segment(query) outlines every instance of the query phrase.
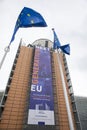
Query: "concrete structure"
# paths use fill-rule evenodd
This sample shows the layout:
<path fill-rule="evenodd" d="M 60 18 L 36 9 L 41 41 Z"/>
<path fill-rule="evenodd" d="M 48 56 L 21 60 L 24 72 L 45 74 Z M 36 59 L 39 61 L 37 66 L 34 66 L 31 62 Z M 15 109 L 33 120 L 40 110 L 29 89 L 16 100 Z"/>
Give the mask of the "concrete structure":
<path fill-rule="evenodd" d="M 32 45 L 24 46 L 19 46 L 14 62 L 12 69 L 7 85 L 4 95 L 1 102 L 0 111 L 0 129 L 5 130 L 3 129 L 7 130 L 11 129 L 11 128 L 15 130 L 41 130 L 39 129 L 46 130 L 81 130 L 80 120 L 79 119 L 76 104 L 74 98 L 74 96 L 71 82 L 69 72 L 67 63 L 65 55 L 61 52 L 55 52 L 52 48 L 52 44 L 53 44 L 50 40 L 46 39 L 38 39 L 40 40 L 36 40 Z M 38 46 L 38 48 L 43 48 L 44 51 L 46 47 L 50 49 L 51 64 L 52 72 L 52 84 L 54 103 L 54 122 L 56 122 L 52 125 L 45 125 L 39 124 L 41 125 L 32 124 L 28 124 L 28 113 L 30 105 L 31 88 L 32 80 L 33 68 L 35 53 L 35 46 Z M 45 106 L 48 108 L 49 108 L 47 105 Z"/>
<path fill-rule="evenodd" d="M 87 97 L 75 96 L 76 103 L 77 105 L 78 113 L 80 118 L 82 129 L 83 130 L 87 130 Z"/>

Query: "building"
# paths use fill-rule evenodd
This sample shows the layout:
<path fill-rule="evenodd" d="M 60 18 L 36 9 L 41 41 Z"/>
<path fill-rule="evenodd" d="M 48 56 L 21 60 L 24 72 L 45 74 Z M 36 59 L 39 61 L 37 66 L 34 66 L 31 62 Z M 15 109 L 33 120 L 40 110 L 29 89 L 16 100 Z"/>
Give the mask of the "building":
<path fill-rule="evenodd" d="M 75 96 L 75 101 L 76 103 L 79 116 L 82 128 L 82 130 L 87 130 L 87 122 L 86 124 L 87 120 L 87 97 L 85 97 Z M 3 94 L 3 92 L 0 92 L 0 101 L 1 101 Z"/>
<path fill-rule="evenodd" d="M 87 97 L 75 96 L 76 103 L 77 105 L 78 113 L 80 118 L 82 129 L 83 130 L 87 130 Z"/>
<path fill-rule="evenodd" d="M 41 130 L 39 129 L 46 130 L 81 130 L 81 127 L 77 109 L 74 97 L 73 89 L 72 86 L 68 67 L 65 55 L 63 52 L 59 51 L 54 51 L 52 48 L 53 44 L 51 40 L 45 39 L 40 39 L 35 41 L 31 46 L 30 43 L 27 47 L 20 44 L 15 58 L 8 82 L 6 88 L 4 95 L 1 101 L 0 112 L 0 129 L 5 130 L 3 129 L 10 130 L 8 129 L 21 130 Z"/>

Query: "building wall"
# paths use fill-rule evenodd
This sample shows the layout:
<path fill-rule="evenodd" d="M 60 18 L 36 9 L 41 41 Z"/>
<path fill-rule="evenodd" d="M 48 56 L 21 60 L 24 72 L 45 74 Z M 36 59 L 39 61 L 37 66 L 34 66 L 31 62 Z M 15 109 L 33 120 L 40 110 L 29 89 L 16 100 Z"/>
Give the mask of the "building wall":
<path fill-rule="evenodd" d="M 68 81 L 71 80 L 69 75 L 69 80 L 67 80 L 67 78 L 65 68 L 63 57 L 64 54 L 61 54 L 60 57 L 62 65 L 63 72 L 64 74 L 64 78 L 66 86 L 67 94 L 70 107 L 70 110 L 73 122 L 74 126 L 74 129 L 78 129 L 76 127 L 76 122 L 74 116 L 73 108 L 72 107 L 72 103 L 71 96 L 69 90 Z M 68 66 L 68 65 L 67 64 L 67 66 Z M 68 113 L 68 112 L 67 111 L 67 113 Z"/>
<path fill-rule="evenodd" d="M 31 67 L 32 53 L 33 49 L 32 48 L 22 47 L 21 46 L 20 52 L 16 66 L 12 80 L 11 84 L 10 85 L 10 91 L 9 89 L 7 100 L 6 99 L 4 110 L 2 114 L 0 125 L 0 129 L 1 129 L 5 130 L 4 129 L 8 130 L 12 128 L 13 129 L 15 129 L 22 130 L 23 126 L 25 119 L 24 121 L 26 111 L 27 99 L 27 97 L 28 93 L 27 93 L 30 86 L 29 85 L 30 71 Z"/>
<path fill-rule="evenodd" d="M 60 75 L 60 73 L 57 57 L 57 53 L 53 53 L 54 64 L 54 68 L 55 78 L 54 78 L 56 90 L 54 90 L 58 92 L 56 92 L 57 94 L 57 100 L 56 98 L 57 102 L 58 107 L 57 105 L 57 107 L 58 111 L 57 109 L 58 113 L 58 119 L 59 119 L 57 123 L 58 123 L 59 127 L 60 130 L 64 129 L 64 128 L 68 130 L 69 130 L 69 126 L 67 113 L 65 101 L 63 90 L 62 83 Z"/>
<path fill-rule="evenodd" d="M 76 102 L 79 115 L 81 123 L 82 129 L 83 130 L 87 130 L 87 97 L 85 97 L 75 96 L 75 98 Z"/>
<path fill-rule="evenodd" d="M 55 87 L 56 95 L 54 95 L 58 97 L 56 98 L 57 102 L 57 106 L 58 116 L 57 114 L 58 118 L 58 123 L 57 121 L 59 129 L 62 130 L 67 129 L 65 130 L 70 130 L 68 117 L 66 105 L 64 93 L 63 88 L 63 84 L 62 83 L 60 71 L 59 66 L 58 60 L 57 53 L 53 52 L 53 56 L 54 66 L 54 81 L 52 82 L 55 82 Z M 76 129 L 75 123 L 72 110 L 70 96 L 67 88 L 68 99 L 69 101 L 72 114 L 73 121 L 74 125 L 74 129 Z M 61 60 L 63 71 L 65 74 L 63 59 L 62 61 L 63 57 L 61 53 L 60 52 L 59 56 Z M 66 82 L 66 87 L 68 88 L 67 82 L 66 81 L 67 81 L 64 73 L 65 82 Z"/>
<path fill-rule="evenodd" d="M 3 102 L 2 101 L 1 110 L 1 116 L 0 129 L 4 129 L 8 130 L 11 128 L 17 130 L 40 130 L 70 130 L 69 123 L 68 115 L 66 105 L 65 99 L 64 95 L 62 82 L 60 72 L 57 54 L 53 51 L 50 52 L 51 56 L 52 70 L 53 88 L 54 100 L 54 106 L 55 122 L 55 126 L 45 126 L 31 125 L 27 125 L 28 112 L 29 102 L 30 89 L 32 74 L 33 57 L 34 53 L 34 48 L 22 46 L 19 48 L 20 52 L 16 59 L 15 65 L 15 67 L 13 66 L 14 69 L 12 71 L 12 78 L 10 75 L 9 82 L 9 83 L 6 88 L 6 93 L 4 96 L 3 101 L 5 102 L 3 106 Z M 70 108 L 70 109 L 72 116 L 74 126 L 74 130 L 79 130 L 81 129 L 76 129 L 76 123 L 73 112 L 72 105 L 71 97 L 70 95 L 67 81 L 65 68 L 63 59 L 63 55 L 61 52 L 59 55 L 62 65 L 64 76 L 67 92 Z"/>

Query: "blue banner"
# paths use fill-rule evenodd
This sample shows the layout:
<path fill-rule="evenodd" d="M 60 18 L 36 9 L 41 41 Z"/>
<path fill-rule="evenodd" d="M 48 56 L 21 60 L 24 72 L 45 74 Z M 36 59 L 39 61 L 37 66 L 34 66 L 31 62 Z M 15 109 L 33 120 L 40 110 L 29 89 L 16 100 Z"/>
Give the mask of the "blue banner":
<path fill-rule="evenodd" d="M 52 79 L 51 62 L 51 58 L 49 48 L 38 48 L 38 46 L 35 50 L 34 63 L 33 67 L 32 82 L 31 86 L 30 101 L 29 114 L 29 118 L 28 123 L 31 124 L 39 124 L 54 125 L 54 111 L 53 96 L 52 83 Z"/>

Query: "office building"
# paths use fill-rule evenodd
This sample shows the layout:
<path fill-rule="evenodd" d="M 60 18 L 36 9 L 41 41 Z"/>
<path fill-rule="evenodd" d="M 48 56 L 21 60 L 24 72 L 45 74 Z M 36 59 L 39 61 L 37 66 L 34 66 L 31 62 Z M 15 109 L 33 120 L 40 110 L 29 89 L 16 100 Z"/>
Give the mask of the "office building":
<path fill-rule="evenodd" d="M 74 95 L 71 81 L 69 71 L 65 54 L 59 50 L 58 51 L 53 50 L 53 42 L 47 39 L 40 39 L 35 41 L 32 45 L 24 46 L 20 44 L 13 64 L 9 79 L 6 88 L 4 95 L 1 101 L 0 114 L 0 129 L 4 129 L 9 130 L 9 129 L 20 130 L 70 130 L 81 130 L 81 127 L 78 113 L 74 97 Z"/>
<path fill-rule="evenodd" d="M 83 130 L 87 130 L 87 97 L 77 96 L 75 96 L 75 100 L 77 105 L 78 113 L 80 118 L 82 129 Z"/>

